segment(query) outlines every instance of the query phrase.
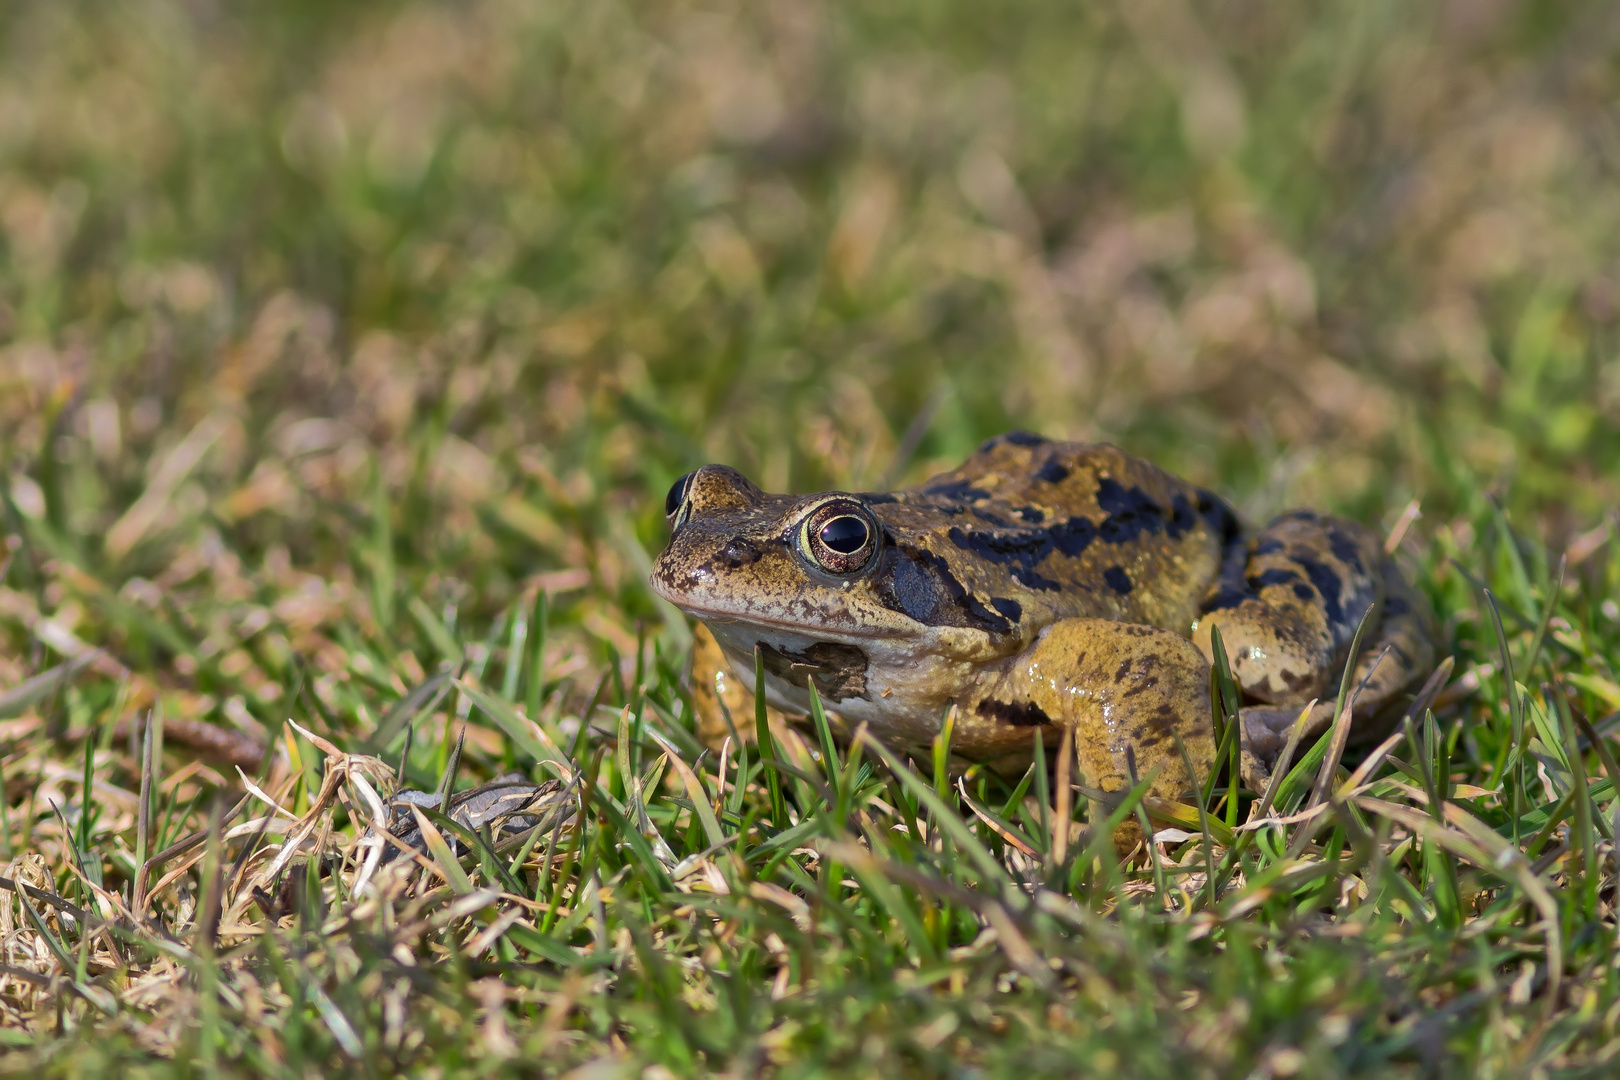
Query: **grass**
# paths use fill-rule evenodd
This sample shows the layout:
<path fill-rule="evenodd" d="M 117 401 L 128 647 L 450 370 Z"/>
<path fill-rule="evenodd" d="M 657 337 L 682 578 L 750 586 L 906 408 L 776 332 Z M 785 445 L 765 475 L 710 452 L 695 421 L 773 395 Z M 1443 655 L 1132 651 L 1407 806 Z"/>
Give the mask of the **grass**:
<path fill-rule="evenodd" d="M 67 0 L 0 13 L 0 871 L 0 1069 L 21 1072 L 685 1075 L 1608 1075 L 1620 1050 L 1614 720 L 1620 705 L 1620 391 L 1612 16 L 1591 4 L 828 5 L 606 3 L 104 4 Z M 1367 759 L 1304 745 L 1257 828 L 1223 787 L 1130 865 L 1056 827 L 1057 779 L 1039 768 L 1018 783 L 834 741 L 815 724 L 718 757 L 697 743 L 683 668 L 691 632 L 643 586 L 669 482 L 702 461 L 728 461 L 774 491 L 913 481 L 1011 426 L 1116 442 L 1228 495 L 1251 521 L 1305 503 L 1382 524 L 1439 611 L 1456 678 L 1407 734 Z M 549 780 L 546 828 L 488 844 L 426 812 L 428 853 L 365 873 L 370 788 L 463 791 L 510 770 Z"/>

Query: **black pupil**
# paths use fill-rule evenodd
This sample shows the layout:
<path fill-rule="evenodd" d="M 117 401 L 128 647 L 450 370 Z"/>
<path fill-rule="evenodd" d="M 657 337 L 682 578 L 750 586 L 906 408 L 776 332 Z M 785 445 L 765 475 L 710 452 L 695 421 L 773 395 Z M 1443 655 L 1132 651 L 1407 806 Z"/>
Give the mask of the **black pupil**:
<path fill-rule="evenodd" d="M 667 517 L 673 517 L 680 508 L 685 499 L 686 493 L 693 475 L 689 473 L 677 480 L 670 489 L 666 497 L 665 509 Z"/>
<path fill-rule="evenodd" d="M 830 521 L 820 529 L 819 539 L 829 548 L 843 554 L 851 554 L 861 549 L 867 542 L 869 531 L 865 522 L 854 516 L 841 516 Z"/>

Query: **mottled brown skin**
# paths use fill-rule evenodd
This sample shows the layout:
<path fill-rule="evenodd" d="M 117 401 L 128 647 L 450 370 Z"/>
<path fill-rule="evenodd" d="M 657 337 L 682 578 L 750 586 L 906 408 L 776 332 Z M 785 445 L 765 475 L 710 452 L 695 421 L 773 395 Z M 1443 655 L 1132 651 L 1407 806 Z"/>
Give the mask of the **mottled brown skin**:
<path fill-rule="evenodd" d="M 1245 696 L 1245 778 L 1258 784 L 1301 705 L 1334 685 L 1357 624 L 1370 603 L 1383 601 L 1358 675 L 1367 677 L 1357 708 L 1357 729 L 1367 734 L 1433 660 L 1431 616 L 1368 529 L 1350 522 L 1296 510 L 1247 539 L 1220 499 L 1112 446 L 1058 443 L 1015 432 L 989 441 L 959 469 L 893 494 L 770 495 L 727 466 L 706 466 L 678 482 L 667 505 L 675 531 L 650 576 L 655 591 L 707 624 L 741 686 L 752 689 L 754 647 L 764 652 L 768 702 L 791 713 L 807 709 L 807 679 L 843 721 L 913 751 L 928 747 L 951 705 L 958 709 L 952 749 L 969 760 L 1026 759 L 1038 729 L 1050 748 L 1072 727 L 1083 783 L 1114 794 L 1157 769 L 1152 795 L 1185 799 L 1208 772 L 1214 756 L 1209 697 L 1210 626 L 1219 625 Z M 1313 712 L 1312 729 L 1324 727 L 1329 705 Z"/>

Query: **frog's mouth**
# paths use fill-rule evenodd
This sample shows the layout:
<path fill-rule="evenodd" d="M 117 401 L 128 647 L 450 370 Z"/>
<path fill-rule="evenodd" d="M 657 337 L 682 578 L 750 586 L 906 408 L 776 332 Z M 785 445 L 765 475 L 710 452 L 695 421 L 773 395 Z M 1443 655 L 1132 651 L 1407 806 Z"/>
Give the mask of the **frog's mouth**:
<path fill-rule="evenodd" d="M 689 599 L 671 597 L 658 590 L 654 589 L 672 604 L 706 624 L 742 628 L 755 627 L 779 631 L 800 638 L 839 642 L 855 642 L 896 639 L 908 636 L 894 629 L 845 624 L 839 625 L 824 623 L 813 624 L 786 618 L 773 617 L 753 612 L 744 612 L 708 607 L 692 603 Z"/>

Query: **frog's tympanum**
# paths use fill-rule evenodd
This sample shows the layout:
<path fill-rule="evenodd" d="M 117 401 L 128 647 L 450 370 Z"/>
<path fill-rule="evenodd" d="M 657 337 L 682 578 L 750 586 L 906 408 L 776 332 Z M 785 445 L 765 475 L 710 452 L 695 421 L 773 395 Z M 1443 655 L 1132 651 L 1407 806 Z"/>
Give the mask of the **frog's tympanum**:
<path fill-rule="evenodd" d="M 1244 780 L 1258 788 L 1304 702 L 1333 697 L 1355 631 L 1369 605 L 1378 604 L 1354 677 L 1360 685 L 1352 737 L 1375 735 L 1408 699 L 1404 692 L 1433 663 L 1432 616 L 1371 531 L 1355 522 L 1294 510 L 1247 536 L 1222 500 L 1112 446 L 1062 443 L 1014 432 L 988 441 L 959 469 L 896 493 L 767 494 L 728 466 L 708 465 L 676 481 L 665 503 L 674 534 L 650 576 L 655 591 L 708 626 L 744 687 L 754 686 L 754 649 L 762 652 L 770 704 L 802 715 L 811 680 L 830 711 L 900 748 L 926 748 L 954 704 L 953 753 L 979 762 L 1028 755 L 1037 730 L 1050 749 L 1070 727 L 1084 784 L 1115 794 L 1157 769 L 1152 795 L 1186 799 L 1210 770 L 1215 754 L 1210 696 L 1211 627 L 1219 627 L 1243 694 Z M 1332 700 L 1314 709 L 1305 734 L 1321 731 L 1331 719 Z"/>

